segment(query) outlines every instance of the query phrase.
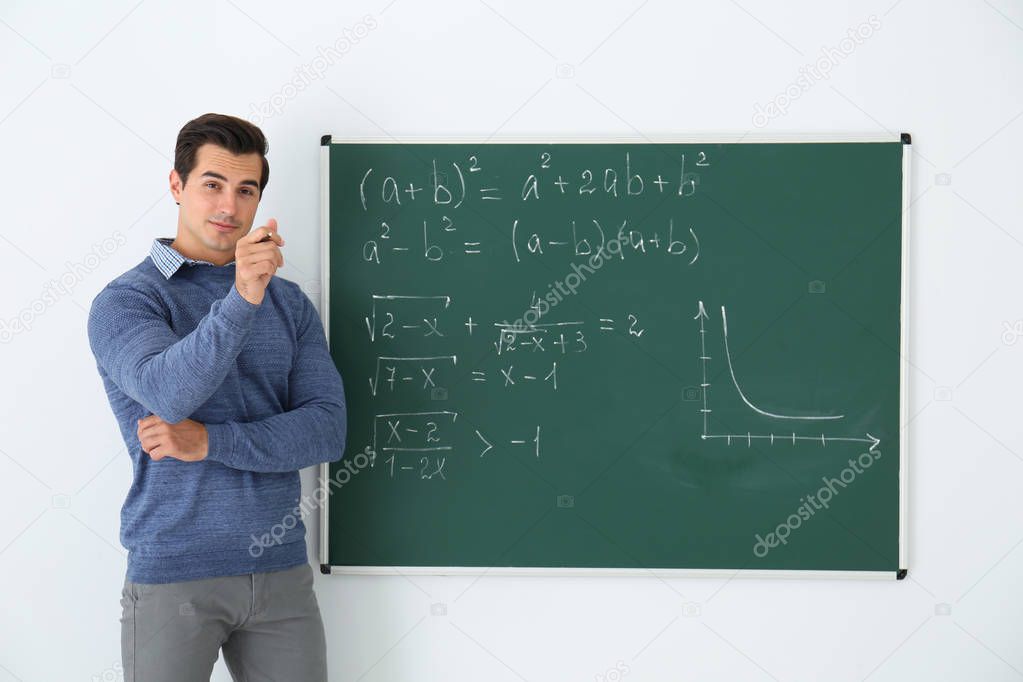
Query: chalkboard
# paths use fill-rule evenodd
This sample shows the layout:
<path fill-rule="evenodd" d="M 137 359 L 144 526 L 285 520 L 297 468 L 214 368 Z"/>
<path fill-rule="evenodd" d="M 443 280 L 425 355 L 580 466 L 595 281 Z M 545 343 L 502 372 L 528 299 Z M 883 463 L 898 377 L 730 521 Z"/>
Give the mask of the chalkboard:
<path fill-rule="evenodd" d="M 890 138 L 647 141 L 353 141 L 322 138 L 323 315 L 332 355 L 346 383 L 349 434 L 344 459 L 321 469 L 321 560 L 324 572 L 483 572 L 712 572 L 880 577 L 905 576 L 906 342 L 909 135 Z"/>

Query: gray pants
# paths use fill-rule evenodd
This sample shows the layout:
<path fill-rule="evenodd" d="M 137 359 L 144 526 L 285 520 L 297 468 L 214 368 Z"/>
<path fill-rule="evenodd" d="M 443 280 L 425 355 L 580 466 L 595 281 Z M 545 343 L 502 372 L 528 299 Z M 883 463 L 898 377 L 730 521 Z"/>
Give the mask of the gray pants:
<path fill-rule="evenodd" d="M 278 681 L 299 682 L 326 682 L 325 634 L 313 586 L 313 572 L 308 563 L 287 570 L 159 584 L 142 584 L 125 580 L 122 596 L 122 660 L 125 682 L 208 682 L 221 648 L 229 671 L 236 682 Z"/>

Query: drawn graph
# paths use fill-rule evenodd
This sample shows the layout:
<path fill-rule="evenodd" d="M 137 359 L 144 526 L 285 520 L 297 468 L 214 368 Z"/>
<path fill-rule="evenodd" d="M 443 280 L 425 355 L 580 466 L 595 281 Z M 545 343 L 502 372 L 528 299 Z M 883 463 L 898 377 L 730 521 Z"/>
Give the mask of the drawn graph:
<path fill-rule="evenodd" d="M 702 406 L 700 410 L 703 424 L 701 440 L 724 440 L 727 445 L 744 443 L 751 448 L 753 440 L 768 441 L 772 446 L 776 443 L 790 443 L 793 447 L 800 443 L 813 443 L 824 447 L 833 442 L 860 442 L 869 444 L 869 451 L 875 451 L 881 440 L 868 433 L 862 435 L 830 435 L 822 431 L 817 435 L 798 434 L 793 430 L 784 431 L 772 429 L 767 433 L 710 433 L 709 428 L 709 417 L 712 413 L 709 401 L 708 362 L 713 359 L 707 354 L 706 341 L 706 323 L 710 318 L 701 299 L 698 303 L 698 310 L 693 319 L 699 321 L 701 380 Z M 845 414 L 826 414 L 810 415 L 792 414 L 764 409 L 753 402 L 743 389 L 736 371 L 730 351 L 726 306 L 721 306 L 721 325 L 725 357 L 732 385 L 743 403 L 754 413 L 785 423 L 797 422 L 803 424 L 838 421 L 844 419 Z"/>

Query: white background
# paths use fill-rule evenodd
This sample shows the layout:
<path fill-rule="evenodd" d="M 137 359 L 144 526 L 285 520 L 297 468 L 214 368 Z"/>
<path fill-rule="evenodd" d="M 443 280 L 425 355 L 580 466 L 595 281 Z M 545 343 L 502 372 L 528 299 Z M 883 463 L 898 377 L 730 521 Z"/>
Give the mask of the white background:
<path fill-rule="evenodd" d="M 324 49 L 360 25 L 375 24 L 338 60 L 259 123 L 270 141 L 271 180 L 256 220 L 277 217 L 287 241 L 284 275 L 319 300 L 319 139 L 324 132 L 342 136 L 661 136 L 708 132 L 912 132 L 914 141 L 911 355 L 911 571 L 903 582 L 528 578 L 316 577 L 327 632 L 331 680 L 596 680 L 618 664 L 629 668 L 625 680 L 1023 680 L 1023 469 L 1019 377 L 1023 364 L 1023 267 L 1019 157 L 1023 135 L 1023 7 L 1018 0 L 807 2 L 504 2 L 212 2 L 150 0 L 94 3 L 4 3 L 0 8 L 0 286 L 0 322 L 28 316 L 32 329 L 6 336 L 0 347 L 0 596 L 0 681 L 119 679 L 119 598 L 126 562 L 118 538 L 120 510 L 131 468 L 85 339 L 86 312 L 97 290 L 145 257 L 154 236 L 174 236 L 177 211 L 167 187 L 176 133 L 186 121 L 210 110 L 251 118 Z M 753 123 L 755 104 L 765 105 L 872 14 L 881 26 L 759 130 Z M 72 271 L 72 293 L 40 305 L 46 283 Z M 105 238 L 126 241 L 90 269 L 75 269 Z M 316 520 L 310 519 L 310 557 L 316 557 Z M 229 679 L 221 662 L 213 679 Z"/>

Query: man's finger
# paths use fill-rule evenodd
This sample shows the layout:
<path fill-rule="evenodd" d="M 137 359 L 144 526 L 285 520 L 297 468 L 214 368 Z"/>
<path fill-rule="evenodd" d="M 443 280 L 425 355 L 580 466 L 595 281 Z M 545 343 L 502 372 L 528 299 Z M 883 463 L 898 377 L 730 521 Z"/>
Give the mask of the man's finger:
<path fill-rule="evenodd" d="M 162 428 L 164 422 L 153 422 L 147 425 L 140 425 L 137 431 L 140 439 L 147 434 L 151 436 L 160 431 L 156 430 Z"/>
<path fill-rule="evenodd" d="M 277 221 L 271 217 L 265 225 L 255 229 L 246 236 L 245 241 L 251 244 L 258 243 L 269 237 L 269 241 L 275 242 L 278 246 L 284 245 L 284 239 L 278 234 Z"/>
<path fill-rule="evenodd" d="M 238 267 L 247 267 L 263 261 L 274 263 L 278 263 L 282 258 L 279 250 L 270 250 L 252 254 L 253 253 L 240 254 L 240 257 L 235 260 Z"/>
<path fill-rule="evenodd" d="M 258 245 L 250 249 L 244 254 L 247 258 L 250 257 L 264 258 L 270 260 L 276 260 L 279 264 L 283 264 L 283 255 L 278 245 L 268 243 Z"/>
<path fill-rule="evenodd" d="M 236 263 L 241 262 L 238 264 L 250 262 L 254 259 L 272 259 L 281 254 L 280 248 L 274 244 L 268 243 L 250 247 L 242 251 L 237 254 Z"/>
<path fill-rule="evenodd" d="M 268 260 L 263 260 L 251 265 L 251 273 L 260 276 L 270 276 L 274 275 L 277 269 L 277 266 L 275 262 Z"/>

